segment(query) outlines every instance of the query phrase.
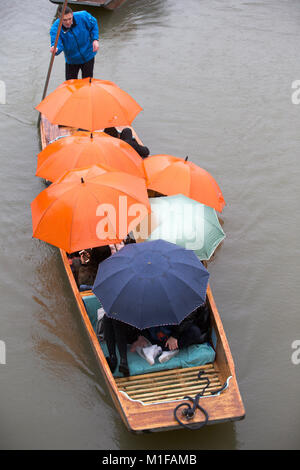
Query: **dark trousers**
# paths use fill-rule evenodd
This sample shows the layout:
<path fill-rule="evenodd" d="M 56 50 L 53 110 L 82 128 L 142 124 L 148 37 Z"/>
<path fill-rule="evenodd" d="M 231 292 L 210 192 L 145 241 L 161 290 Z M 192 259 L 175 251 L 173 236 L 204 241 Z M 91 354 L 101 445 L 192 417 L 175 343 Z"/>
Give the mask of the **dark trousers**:
<path fill-rule="evenodd" d="M 93 72 L 95 59 L 94 58 L 89 61 L 85 63 L 81 64 L 70 64 L 66 63 L 65 73 L 66 75 L 66 80 L 75 79 L 79 78 L 78 77 L 79 71 L 80 69 L 82 73 L 82 78 L 94 77 L 93 76 Z"/>
<path fill-rule="evenodd" d="M 201 344 L 207 341 L 208 341 L 208 332 L 202 333 L 200 329 L 197 325 L 191 325 L 188 330 L 184 330 L 178 339 L 178 348 L 181 349 L 185 348 L 189 346 L 197 344 Z"/>
<path fill-rule="evenodd" d="M 138 336 L 137 330 L 135 328 L 120 321 L 112 319 L 104 315 L 103 320 L 104 336 L 107 346 L 110 357 L 116 356 L 116 345 L 119 352 L 121 362 L 127 364 L 127 344 L 130 344 L 136 340 Z"/>

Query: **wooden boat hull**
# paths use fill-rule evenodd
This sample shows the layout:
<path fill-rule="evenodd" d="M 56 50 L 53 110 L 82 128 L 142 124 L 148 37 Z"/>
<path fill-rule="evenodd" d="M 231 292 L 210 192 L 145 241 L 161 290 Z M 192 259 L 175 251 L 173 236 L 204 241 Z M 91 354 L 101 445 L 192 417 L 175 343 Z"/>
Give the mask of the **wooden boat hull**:
<path fill-rule="evenodd" d="M 174 416 L 174 408 L 181 403 L 187 403 L 187 400 L 183 401 L 185 396 L 195 396 L 203 387 L 197 377 L 200 368 L 210 380 L 211 384 L 203 398 L 201 398 L 199 404 L 207 411 L 209 418 L 207 424 L 212 424 L 241 419 L 246 415 L 236 379 L 234 364 L 223 326 L 209 285 L 207 297 L 210 309 L 216 356 L 214 363 L 194 368 L 178 369 L 122 378 L 114 378 L 110 370 L 97 337 L 89 319 L 83 300 L 85 296 L 93 295 L 91 291 L 79 292 L 65 252 L 60 250 L 61 257 L 80 312 L 81 317 L 99 365 L 104 377 L 114 403 L 128 430 L 138 433 L 182 429 Z M 73 129 L 52 125 L 42 116 L 40 126 L 42 147 L 44 148 L 50 141 L 59 136 L 73 133 Z M 198 426 L 206 420 L 201 410 L 196 410 L 194 418 L 188 422 L 189 426 Z M 226 389 L 216 396 L 208 396 L 221 387 L 224 383 L 228 383 Z"/>
<path fill-rule="evenodd" d="M 125 2 L 127 0 L 74 0 L 69 0 L 68 3 L 69 4 L 84 6 L 102 7 L 109 10 L 113 10 L 117 8 Z M 57 4 L 61 4 L 65 2 L 62 0 L 50 0 L 52 3 Z"/>

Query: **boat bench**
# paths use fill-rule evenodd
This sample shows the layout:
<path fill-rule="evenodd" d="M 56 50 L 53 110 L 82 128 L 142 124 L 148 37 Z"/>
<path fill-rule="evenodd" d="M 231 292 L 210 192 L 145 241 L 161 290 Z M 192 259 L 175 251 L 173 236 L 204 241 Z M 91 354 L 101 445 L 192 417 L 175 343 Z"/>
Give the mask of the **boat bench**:
<path fill-rule="evenodd" d="M 179 351 L 178 354 L 165 363 L 161 364 L 157 358 L 154 365 L 149 365 L 146 360 L 141 357 L 136 353 L 131 353 L 128 346 L 128 364 L 131 376 L 172 369 L 181 368 L 185 368 L 199 366 L 214 362 L 215 358 L 215 352 L 212 346 L 207 343 L 189 346 L 189 347 Z M 97 311 L 102 305 L 95 295 L 88 295 L 86 296 L 81 296 L 83 301 L 93 328 L 96 332 L 97 320 Z M 105 356 L 108 356 L 108 353 L 105 341 L 100 341 L 101 347 Z M 121 377 L 124 375 L 120 374 L 117 368 L 113 375 L 116 377 Z M 119 361 L 119 356 L 117 351 L 118 363 Z"/>

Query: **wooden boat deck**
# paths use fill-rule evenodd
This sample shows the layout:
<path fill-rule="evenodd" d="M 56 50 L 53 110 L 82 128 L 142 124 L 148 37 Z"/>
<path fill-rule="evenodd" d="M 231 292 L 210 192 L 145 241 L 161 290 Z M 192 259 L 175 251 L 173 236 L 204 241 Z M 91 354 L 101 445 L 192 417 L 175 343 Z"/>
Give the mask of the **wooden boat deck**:
<path fill-rule="evenodd" d="M 69 0 L 68 3 L 69 4 L 84 6 L 103 7 L 110 10 L 114 10 L 115 9 L 125 2 L 127 0 Z M 60 4 L 64 3 L 64 0 L 50 0 L 52 3 L 56 4 Z"/>
<path fill-rule="evenodd" d="M 91 324 L 83 302 L 82 297 L 92 295 L 92 291 L 79 292 L 65 252 L 60 250 L 62 260 L 93 350 L 115 405 L 128 429 L 134 432 L 146 432 L 163 431 L 181 428 L 174 416 L 174 408 L 187 396 L 193 397 L 202 390 L 205 384 L 205 377 L 209 378 L 210 383 L 199 403 L 207 412 L 209 417 L 208 424 L 211 424 L 242 419 L 246 415 L 236 379 L 234 364 L 223 326 L 209 285 L 207 295 L 208 304 L 211 312 L 211 319 L 216 355 L 214 363 L 203 366 L 187 368 L 168 370 L 123 378 L 114 378 L 110 370 L 97 337 Z M 44 148 L 49 142 L 62 135 L 67 135 L 73 133 L 74 129 L 51 125 L 42 115 L 40 126 L 42 147 Z M 202 412 L 197 409 L 194 418 L 188 422 L 189 426 L 198 426 L 206 420 Z M 226 383 L 227 388 L 215 396 L 210 396 L 220 389 Z M 199 370 L 203 370 L 205 374 L 198 379 Z M 185 399 L 182 403 L 188 403 Z"/>
<path fill-rule="evenodd" d="M 202 396 L 208 396 L 218 391 L 222 386 L 218 373 L 215 369 L 213 364 L 207 364 L 202 366 L 178 369 L 174 369 L 135 376 L 123 378 L 116 378 L 116 382 L 120 391 L 124 392 L 130 399 L 139 401 L 145 404 L 161 403 L 165 401 L 183 400 L 186 395 L 195 396 L 206 384 L 206 378 L 209 378 L 209 385 Z M 200 381 L 198 377 L 199 369 L 204 371 Z"/>

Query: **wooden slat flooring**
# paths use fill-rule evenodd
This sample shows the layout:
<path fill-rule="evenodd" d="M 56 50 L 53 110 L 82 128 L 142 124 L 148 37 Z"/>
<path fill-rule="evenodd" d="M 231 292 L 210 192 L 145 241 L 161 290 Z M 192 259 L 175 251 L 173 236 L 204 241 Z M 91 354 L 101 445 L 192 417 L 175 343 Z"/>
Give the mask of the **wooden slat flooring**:
<path fill-rule="evenodd" d="M 188 395 L 193 397 L 203 389 L 207 384 L 206 377 L 211 382 L 204 392 L 204 396 L 208 396 L 220 389 L 223 384 L 221 384 L 218 373 L 213 364 L 206 364 L 208 365 L 181 369 L 175 369 L 147 374 L 115 379 L 119 390 L 126 392 L 131 399 L 141 401 L 148 404 L 158 402 L 178 400 L 182 399 Z M 199 380 L 197 375 L 201 369 L 204 373 Z"/>

